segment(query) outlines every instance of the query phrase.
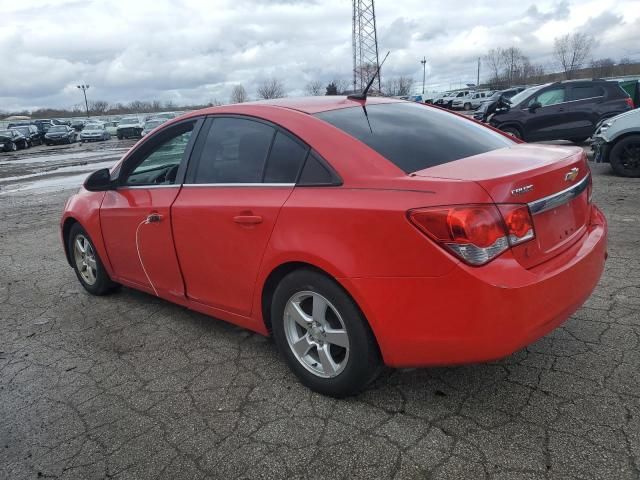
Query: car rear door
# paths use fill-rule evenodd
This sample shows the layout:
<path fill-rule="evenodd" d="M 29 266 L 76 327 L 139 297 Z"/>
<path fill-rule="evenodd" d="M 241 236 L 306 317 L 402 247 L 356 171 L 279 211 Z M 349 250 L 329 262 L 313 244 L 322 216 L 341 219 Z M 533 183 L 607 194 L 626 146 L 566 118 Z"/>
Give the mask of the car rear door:
<path fill-rule="evenodd" d="M 571 114 L 569 106 L 567 103 L 567 92 L 565 86 L 554 86 L 539 93 L 528 102 L 522 109 L 524 130 L 524 138 L 528 141 L 533 141 L 563 139 L 567 138 L 567 134 L 569 130 Z M 541 106 L 533 111 L 529 108 L 537 101 Z"/>
<path fill-rule="evenodd" d="M 298 173 L 308 152 L 307 146 L 272 124 L 249 117 L 235 116 L 216 116 L 208 119 L 194 148 L 194 158 L 189 167 L 186 181 L 172 208 L 172 215 L 176 249 L 184 278 L 187 298 L 198 303 L 246 317 L 252 313 L 252 297 L 261 261 L 281 208 L 293 190 Z"/>
<path fill-rule="evenodd" d="M 605 100 L 603 87 L 592 83 L 577 84 L 569 85 L 568 94 L 569 92 L 570 121 L 569 128 L 571 132 L 571 138 L 576 139 L 581 139 L 589 137 L 594 133 L 597 124 L 600 118 L 600 106 Z"/>
<path fill-rule="evenodd" d="M 161 296 L 184 297 L 184 286 L 175 250 L 171 221 L 171 207 L 178 194 L 197 132 L 203 120 L 190 119 L 168 127 L 159 132 L 140 145 L 122 164 L 115 189 L 106 192 L 100 211 L 100 220 L 108 257 L 118 278 Z"/>

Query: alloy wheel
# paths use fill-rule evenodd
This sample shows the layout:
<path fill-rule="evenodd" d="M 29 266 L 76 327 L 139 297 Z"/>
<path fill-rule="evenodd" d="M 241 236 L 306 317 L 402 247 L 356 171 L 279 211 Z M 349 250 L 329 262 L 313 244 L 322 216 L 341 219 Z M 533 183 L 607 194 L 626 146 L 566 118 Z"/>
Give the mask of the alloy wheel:
<path fill-rule="evenodd" d="M 621 162 L 620 162 L 624 169 L 634 171 L 640 168 L 640 143 L 632 143 L 625 146 L 620 155 Z"/>
<path fill-rule="evenodd" d="M 348 333 L 343 320 L 337 309 L 324 297 L 316 292 L 308 291 L 302 291 L 293 295 L 286 304 L 284 311 L 284 328 L 288 344 L 295 358 L 311 373 L 322 378 L 333 378 L 340 374 L 346 366 L 349 358 L 350 345 Z"/>
<path fill-rule="evenodd" d="M 76 267 L 82 278 L 88 285 L 95 285 L 97 278 L 97 264 L 94 250 L 89 240 L 84 235 L 80 234 L 76 236 L 74 244 L 74 258 Z"/>

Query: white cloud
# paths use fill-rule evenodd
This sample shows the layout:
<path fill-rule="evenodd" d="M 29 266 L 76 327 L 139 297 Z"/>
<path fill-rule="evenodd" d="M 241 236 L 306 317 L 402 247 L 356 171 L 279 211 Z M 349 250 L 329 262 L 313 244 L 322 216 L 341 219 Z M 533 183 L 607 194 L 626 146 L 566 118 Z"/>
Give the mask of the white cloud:
<path fill-rule="evenodd" d="M 158 99 L 184 103 L 203 103 L 216 98 L 226 102 L 233 84 L 243 83 L 252 96 L 260 80 L 268 75 L 282 78 L 290 94 L 302 94 L 306 83 L 317 78 L 327 84 L 332 78 L 351 80 L 351 2 L 344 0 L 108 0 L 23 0 L 3 5 L 3 23 L 0 32 L 0 58 L 4 58 L 0 80 L 0 111 L 43 106 L 71 107 L 82 102 L 75 84 L 90 83 L 89 98 L 117 102 Z M 444 1 L 396 0 L 376 3 L 380 51 L 393 50 L 384 68 L 384 76 L 408 75 L 421 80 L 420 58 L 427 56 L 428 83 L 433 87 L 447 88 L 452 84 L 474 81 L 477 57 L 493 47 L 517 45 L 534 61 L 550 64 L 554 37 L 572 29 L 586 29 L 599 40 L 593 56 L 619 58 L 626 55 L 640 61 L 638 17 L 633 1 L 569 0 L 519 2 L 496 0 L 462 5 Z"/>

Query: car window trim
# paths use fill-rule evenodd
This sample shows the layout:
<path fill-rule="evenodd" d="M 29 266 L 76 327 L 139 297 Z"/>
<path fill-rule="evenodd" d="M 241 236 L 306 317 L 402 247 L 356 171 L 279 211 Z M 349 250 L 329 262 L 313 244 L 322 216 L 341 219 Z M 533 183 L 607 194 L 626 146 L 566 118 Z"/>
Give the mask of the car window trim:
<path fill-rule="evenodd" d="M 190 160 L 194 145 L 202 126 L 204 120 L 204 116 L 197 116 L 188 118 L 166 126 L 147 139 L 144 143 L 135 147 L 117 170 L 117 178 L 115 179 L 116 185 L 116 189 L 135 188 L 135 189 L 148 188 L 180 186 L 184 181 L 185 173 Z M 160 136 L 170 134 L 169 131 L 187 123 L 194 123 L 191 135 L 183 153 L 176 176 L 175 183 L 168 185 L 129 185 L 123 184 L 126 176 L 130 175 L 133 170 L 125 166 L 139 155 L 147 154 L 150 152 L 144 152 L 145 146 L 150 140 L 152 141 Z"/>
<path fill-rule="evenodd" d="M 581 101 L 586 100 L 600 98 L 604 98 L 604 94 L 603 96 L 584 98 L 585 99 L 570 100 L 549 105 L 545 105 L 538 108 L 542 108 L 553 107 L 559 105 Z M 524 111 L 529 111 L 529 107 L 525 108 L 520 109 Z"/>

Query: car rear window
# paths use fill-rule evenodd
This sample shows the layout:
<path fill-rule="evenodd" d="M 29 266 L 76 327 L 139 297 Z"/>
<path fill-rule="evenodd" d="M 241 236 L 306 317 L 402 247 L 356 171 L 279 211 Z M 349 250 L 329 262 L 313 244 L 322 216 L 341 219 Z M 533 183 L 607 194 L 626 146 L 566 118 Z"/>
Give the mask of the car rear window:
<path fill-rule="evenodd" d="M 364 143 L 408 173 L 443 164 L 460 159 L 513 145 L 513 141 L 502 135 L 474 122 L 441 110 L 415 103 L 401 102 L 340 109 L 318 113 L 316 116 L 340 129 Z"/>

